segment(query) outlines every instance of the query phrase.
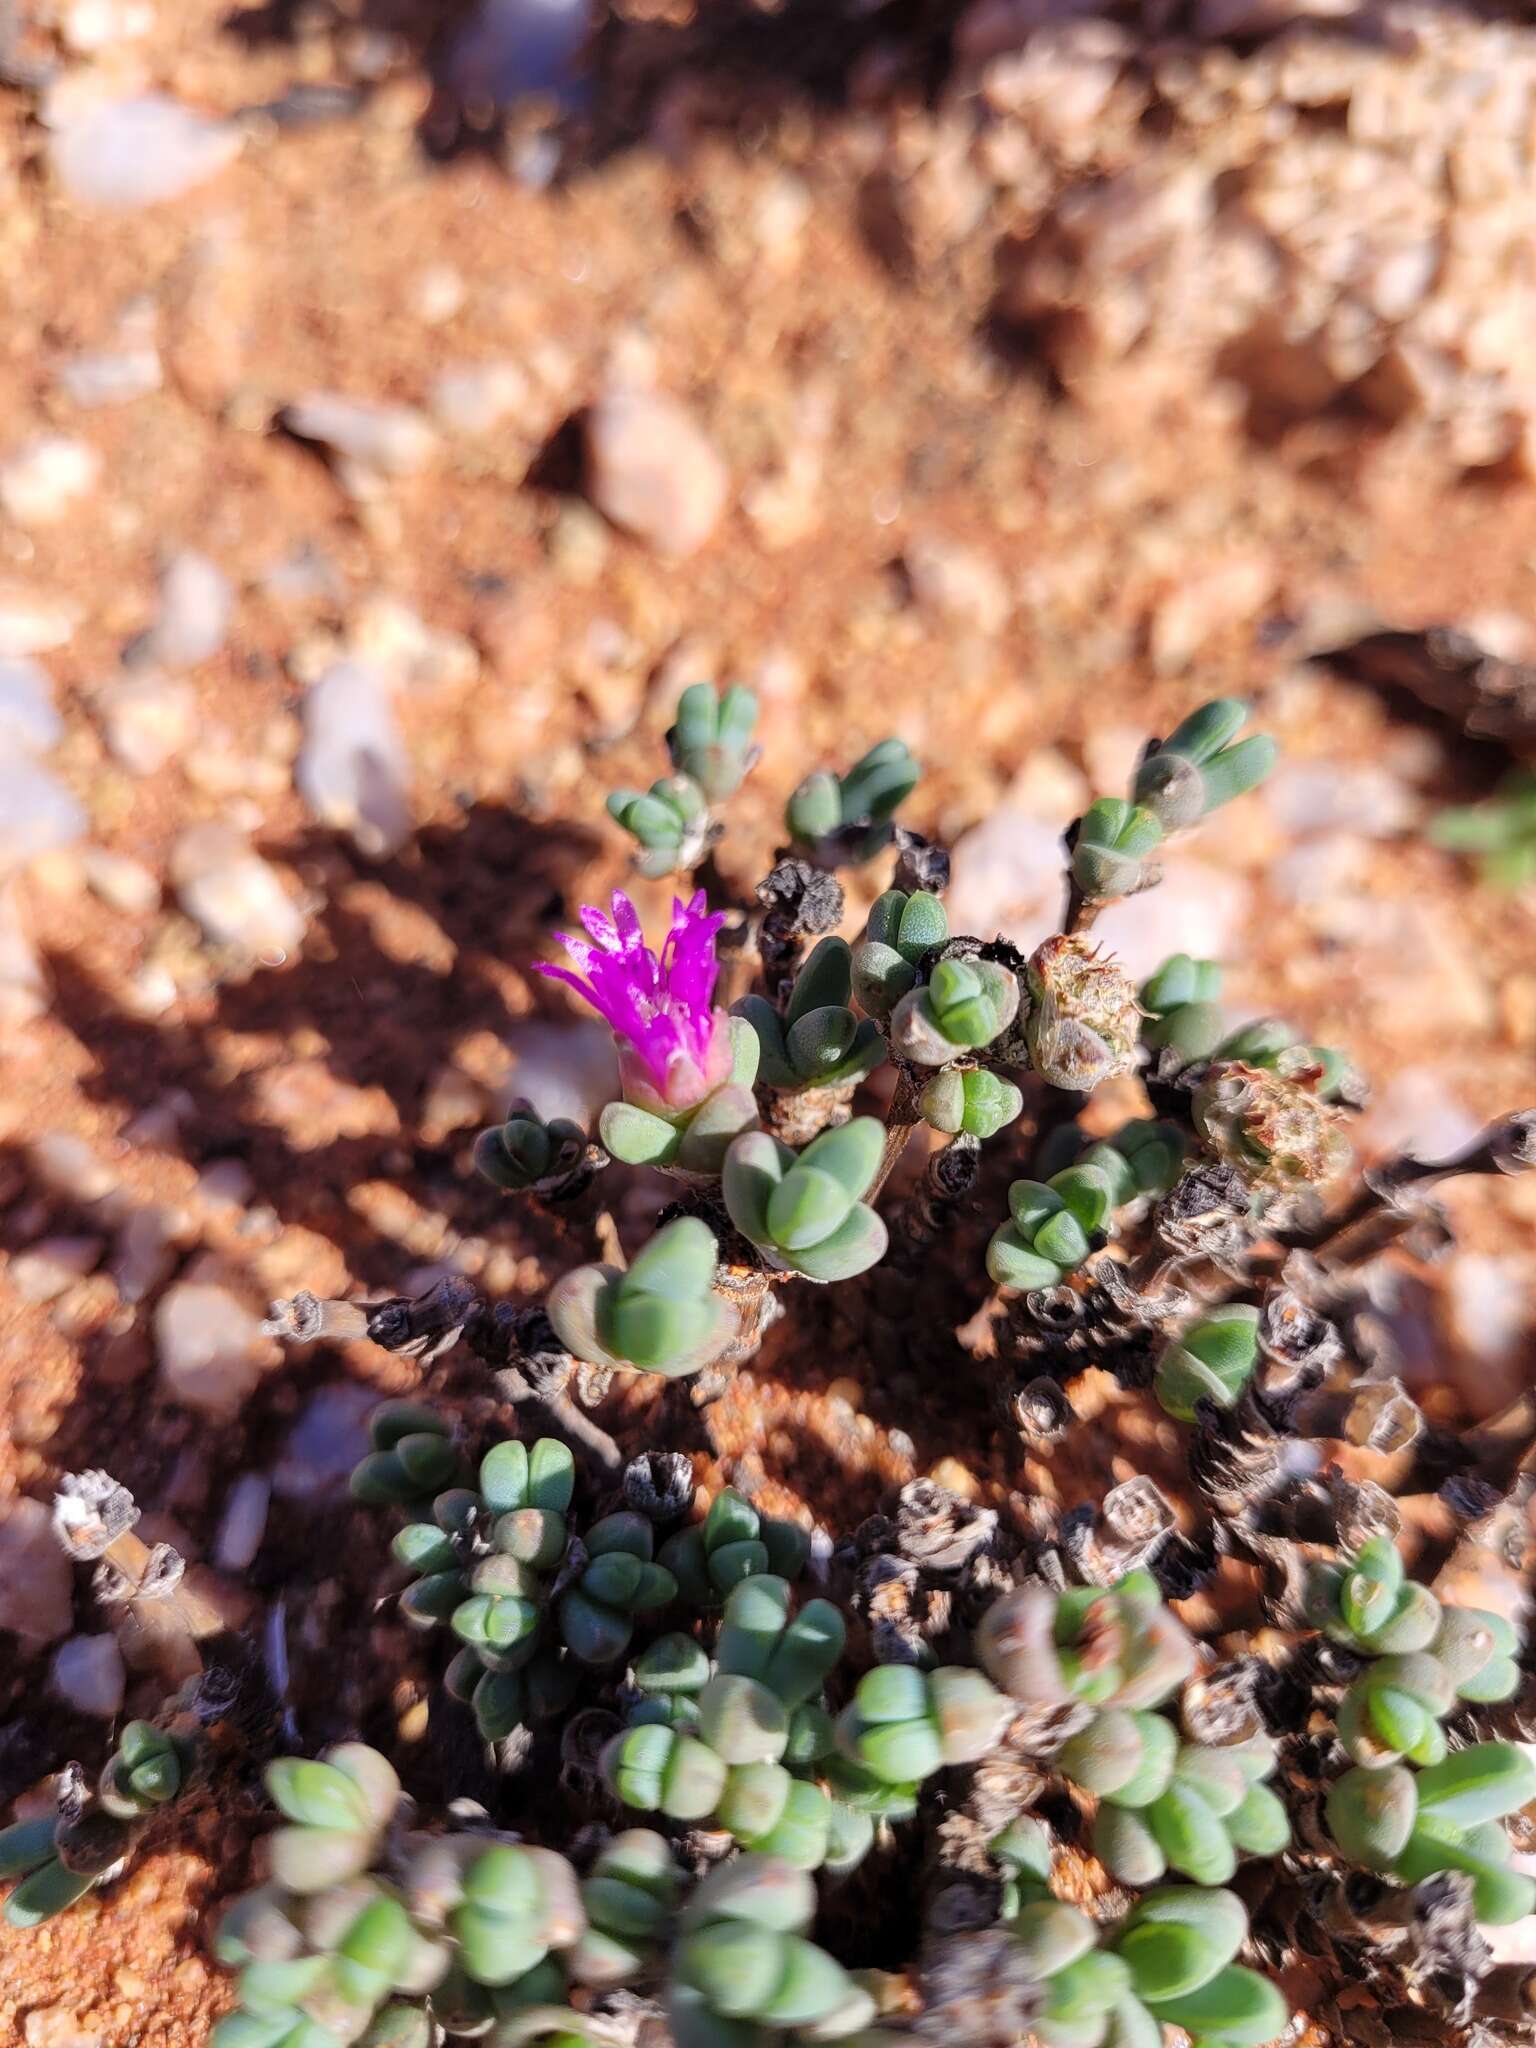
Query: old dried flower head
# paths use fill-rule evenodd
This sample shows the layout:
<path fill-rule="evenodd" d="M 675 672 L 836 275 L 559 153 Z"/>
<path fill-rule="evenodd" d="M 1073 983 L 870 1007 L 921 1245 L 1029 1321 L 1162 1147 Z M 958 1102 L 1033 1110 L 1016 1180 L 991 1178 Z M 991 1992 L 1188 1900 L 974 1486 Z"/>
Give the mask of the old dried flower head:
<path fill-rule="evenodd" d="M 674 899 L 672 923 L 659 956 L 646 945 L 638 913 L 629 897 L 616 890 L 610 918 L 590 905 L 582 907 L 580 917 L 591 942 L 560 933 L 575 968 L 538 962 L 538 972 L 571 985 L 609 1024 L 617 1041 L 625 1098 L 664 1116 L 694 1107 L 726 1080 L 732 1064 L 727 1018 L 712 1002 L 718 971 L 714 942 L 725 915 L 708 911 L 702 890 L 686 904 Z"/>
<path fill-rule="evenodd" d="M 1134 984 L 1115 958 L 1084 935 L 1057 935 L 1045 941 L 1028 960 L 1027 976 L 1033 1003 L 1028 1025 L 1029 1054 L 1036 1071 L 1053 1086 L 1085 1092 L 1134 1068 L 1142 1013 Z"/>
<path fill-rule="evenodd" d="M 1274 1070 L 1232 1061 L 1212 1070 L 1193 1097 L 1193 1116 L 1200 1133 L 1217 1155 L 1255 1184 L 1282 1190 L 1327 1183 L 1349 1163 L 1349 1148 L 1336 1114 L 1315 1092 L 1324 1070 L 1313 1064 L 1289 1062 Z"/>

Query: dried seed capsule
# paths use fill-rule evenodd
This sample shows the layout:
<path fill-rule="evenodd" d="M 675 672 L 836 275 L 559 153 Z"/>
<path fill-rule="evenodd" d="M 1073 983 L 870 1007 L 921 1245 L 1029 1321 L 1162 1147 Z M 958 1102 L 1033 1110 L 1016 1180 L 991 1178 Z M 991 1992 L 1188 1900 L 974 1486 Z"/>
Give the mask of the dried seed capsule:
<path fill-rule="evenodd" d="M 1086 1092 L 1134 1068 L 1141 1016 L 1134 986 L 1116 961 L 1082 935 L 1061 935 L 1047 940 L 1028 961 L 1028 981 L 1032 1004 L 1028 1025 L 1029 1053 L 1036 1071 L 1054 1087 Z"/>

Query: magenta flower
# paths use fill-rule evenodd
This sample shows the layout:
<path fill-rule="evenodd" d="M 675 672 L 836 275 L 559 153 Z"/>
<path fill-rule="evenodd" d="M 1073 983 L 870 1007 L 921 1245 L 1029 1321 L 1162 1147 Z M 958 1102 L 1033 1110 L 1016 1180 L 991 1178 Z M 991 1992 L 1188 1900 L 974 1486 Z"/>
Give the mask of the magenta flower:
<path fill-rule="evenodd" d="M 559 933 L 575 969 L 537 962 L 538 971 L 572 986 L 610 1025 L 618 1044 L 625 1099 L 668 1116 L 695 1107 L 728 1077 L 731 1059 L 727 1016 L 711 1004 L 719 969 L 714 944 L 725 914 L 708 911 L 702 889 L 686 905 L 674 898 L 672 923 L 659 957 L 645 943 L 638 912 L 626 894 L 614 892 L 611 919 L 588 905 L 578 913 L 591 941 Z"/>

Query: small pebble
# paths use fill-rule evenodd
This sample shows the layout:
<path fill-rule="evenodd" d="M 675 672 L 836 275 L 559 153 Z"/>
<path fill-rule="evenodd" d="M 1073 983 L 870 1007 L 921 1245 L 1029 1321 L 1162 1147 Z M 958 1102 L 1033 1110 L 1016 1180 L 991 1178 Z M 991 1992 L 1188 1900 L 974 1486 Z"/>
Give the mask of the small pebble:
<path fill-rule="evenodd" d="M 160 92 L 118 99 L 78 103 L 48 114 L 54 125 L 50 152 L 53 169 L 66 196 L 81 205 L 128 212 L 172 200 L 210 179 L 235 158 L 242 145 L 242 134 L 235 125 L 209 119 Z"/>
<path fill-rule="evenodd" d="M 528 380 L 516 364 L 504 360 L 481 364 L 456 365 L 441 371 L 433 381 L 428 399 L 433 418 L 446 432 L 470 440 L 490 434 L 505 418 L 526 408 L 532 395 Z"/>
<path fill-rule="evenodd" d="M 631 389 L 611 391 L 595 403 L 586 418 L 587 484 L 593 504 L 613 523 L 664 556 L 677 560 L 694 554 L 710 536 L 722 515 L 729 491 L 729 478 L 721 459 L 689 411 L 675 399 L 658 392 Z"/>
<path fill-rule="evenodd" d="M 0 511 L 18 526 L 37 529 L 61 521 L 81 497 L 91 491 L 101 471 L 100 457 L 87 443 L 53 434 L 35 439 L 0 464 Z"/>
<path fill-rule="evenodd" d="M 409 765 L 385 681 L 375 669 L 359 661 L 335 662 L 307 692 L 303 705 L 304 736 L 294 770 L 294 785 L 314 816 L 327 826 L 348 833 L 357 849 L 369 858 L 384 859 L 398 850 L 412 833 L 412 819 L 408 795 Z"/>
<path fill-rule="evenodd" d="M 37 954 L 13 885 L 0 886 L 0 1024 L 17 1029 L 45 1013 L 49 999 L 49 982 L 44 968 Z"/>
<path fill-rule="evenodd" d="M 95 410 L 128 404 L 161 389 L 163 378 L 159 352 L 152 344 L 119 349 L 88 352 L 77 355 L 60 366 L 56 379 L 65 397 L 82 410 Z"/>
<path fill-rule="evenodd" d="M 38 598 L 14 587 L 0 587 L 0 659 L 13 659 L 53 651 L 69 642 L 78 624 L 78 612 L 71 606 Z"/>
<path fill-rule="evenodd" d="M 126 915 L 144 915 L 160 902 L 160 883 L 152 871 L 134 858 L 94 845 L 86 845 L 80 856 L 88 887 L 105 903 Z"/>
<path fill-rule="evenodd" d="M 69 1562 L 54 1535 L 50 1510 L 44 1503 L 22 1496 L 0 1504 L 0 1628 L 18 1635 L 29 1650 L 46 1645 L 69 1633 L 72 1619 L 73 1575 Z"/>
<path fill-rule="evenodd" d="M 18 755 L 0 776 L 0 879 L 22 869 L 47 852 L 72 844 L 86 829 L 87 820 L 81 806 L 62 782 L 40 765 Z"/>
<path fill-rule="evenodd" d="M 279 964 L 302 940 L 306 926 L 305 914 L 284 888 L 276 872 L 232 826 L 211 822 L 184 831 L 171 851 L 170 871 L 179 904 L 213 943 L 233 948 L 253 958 Z"/>
<path fill-rule="evenodd" d="M 233 593 L 228 579 L 214 561 L 193 550 L 182 550 L 169 560 L 160 577 L 158 613 L 153 625 L 134 650 L 134 660 L 175 670 L 193 667 L 212 658 L 224 645 L 233 607 Z"/>
<path fill-rule="evenodd" d="M 122 675 L 97 693 L 96 707 L 108 748 L 116 762 L 134 775 L 145 776 L 155 773 L 189 745 L 194 729 L 197 702 L 190 684 L 149 671 Z"/>
<path fill-rule="evenodd" d="M 408 406 L 352 398 L 336 393 L 313 393 L 284 408 L 280 422 L 294 437 L 322 445 L 341 462 L 381 476 L 397 478 L 418 473 L 431 460 L 437 445 L 433 428 L 421 413 Z"/>
<path fill-rule="evenodd" d="M 233 1419 L 253 1390 L 274 1347 L 261 1335 L 260 1320 L 227 1287 L 212 1279 L 189 1278 L 172 1283 L 156 1304 L 153 1321 L 159 1381 L 169 1398 L 222 1422 Z"/>
<path fill-rule="evenodd" d="M 374 1390 L 350 1383 L 322 1388 L 312 1396 L 291 1431 L 272 1474 L 272 1490 L 279 1498 L 294 1500 L 318 1499 L 339 1489 L 369 1448 L 367 1418 L 378 1403 Z"/>
<path fill-rule="evenodd" d="M 0 654 L 0 758 L 12 750 L 38 756 L 52 750 L 63 734 L 63 724 L 54 706 L 52 679 L 38 663 L 24 656 L 7 658 Z"/>
<path fill-rule="evenodd" d="M 102 1257 L 103 1243 L 99 1237 L 59 1235 L 43 1239 L 10 1257 L 6 1270 L 10 1286 L 22 1300 L 38 1304 L 49 1303 L 65 1293 L 73 1283 L 95 1269 Z"/>
<path fill-rule="evenodd" d="M 77 1712 L 105 1720 L 114 1719 L 123 1704 L 126 1680 L 124 1661 L 115 1638 L 112 1634 L 75 1635 L 61 1645 L 54 1656 L 49 1684 L 58 1697 Z"/>
<path fill-rule="evenodd" d="M 224 1572 L 243 1572 L 252 1564 L 260 1549 L 268 1519 L 272 1486 L 266 1475 L 252 1472 L 243 1474 L 231 1488 L 215 1541 L 213 1562 Z"/>

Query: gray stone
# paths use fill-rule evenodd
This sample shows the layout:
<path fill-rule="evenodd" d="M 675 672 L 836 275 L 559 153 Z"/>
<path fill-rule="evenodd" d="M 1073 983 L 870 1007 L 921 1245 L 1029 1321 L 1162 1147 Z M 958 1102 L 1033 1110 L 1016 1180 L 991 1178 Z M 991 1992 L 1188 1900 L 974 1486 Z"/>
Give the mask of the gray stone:
<path fill-rule="evenodd" d="M 39 764 L 18 755 L 0 776 L 0 879 L 26 867 L 40 855 L 72 842 L 85 832 L 87 821 L 83 809 L 63 783 Z"/>
<path fill-rule="evenodd" d="M 374 1390 L 350 1383 L 322 1388 L 312 1396 L 291 1431 L 272 1475 L 272 1490 L 280 1499 L 315 1500 L 342 1488 L 349 1474 L 370 1448 L 366 1420 L 378 1403 Z"/>
<path fill-rule="evenodd" d="M 688 409 L 670 396 L 654 391 L 623 389 L 605 394 L 591 409 L 586 420 L 587 482 L 592 502 L 613 523 L 664 556 L 677 560 L 694 554 L 711 535 L 726 505 L 730 479 L 720 458 Z"/>
<path fill-rule="evenodd" d="M 134 657 L 175 670 L 193 667 L 211 658 L 224 646 L 234 602 L 231 584 L 218 565 L 206 556 L 189 549 L 178 552 L 167 563 L 160 578 L 158 615 Z"/>
<path fill-rule="evenodd" d="M 224 1285 L 211 1276 L 174 1281 L 156 1304 L 153 1321 L 159 1381 L 169 1398 L 218 1420 L 232 1420 L 253 1390 L 274 1349 L 261 1333 L 260 1319 Z"/>
<path fill-rule="evenodd" d="M 171 855 L 171 877 L 180 904 L 212 942 L 276 965 L 301 943 L 307 923 L 302 909 L 286 892 L 275 870 L 231 826 L 212 822 L 190 828 L 178 839 Z"/>
<path fill-rule="evenodd" d="M 63 725 L 54 705 L 52 679 L 37 663 L 26 657 L 7 658 L 0 654 L 0 758 L 14 750 L 38 756 L 49 751 L 62 736 Z"/>
<path fill-rule="evenodd" d="M 111 1721 L 122 1707 L 126 1682 L 125 1663 L 115 1638 L 112 1634 L 75 1635 L 60 1646 L 54 1657 L 50 1677 L 51 1688 L 61 1700 L 80 1714 Z"/>
<path fill-rule="evenodd" d="M 53 169 L 66 196 L 80 205 L 127 212 L 174 199 L 210 179 L 231 162 L 242 146 L 241 132 L 233 125 L 207 118 L 166 95 L 153 92 L 69 108 L 54 128 L 50 152 Z"/>
<path fill-rule="evenodd" d="M 411 834 L 412 820 L 408 797 L 409 765 L 387 687 L 377 672 L 365 663 L 346 660 L 333 664 L 310 688 L 303 703 L 304 735 L 294 774 L 295 785 L 313 815 L 322 823 L 347 833 L 360 852 L 375 860 L 395 853 Z"/>
<path fill-rule="evenodd" d="M 71 1626 L 73 1589 L 72 1569 L 54 1534 L 49 1508 L 35 1500 L 22 1496 L 0 1505 L 0 1631 L 9 1631 L 20 1637 L 28 1650 L 44 1646 L 67 1634 Z"/>
<path fill-rule="evenodd" d="M 248 1569 L 259 1552 L 267 1524 L 272 1490 L 271 1483 L 265 1475 L 253 1472 L 243 1474 L 231 1488 L 215 1540 L 213 1560 L 220 1570 L 237 1573 Z"/>

